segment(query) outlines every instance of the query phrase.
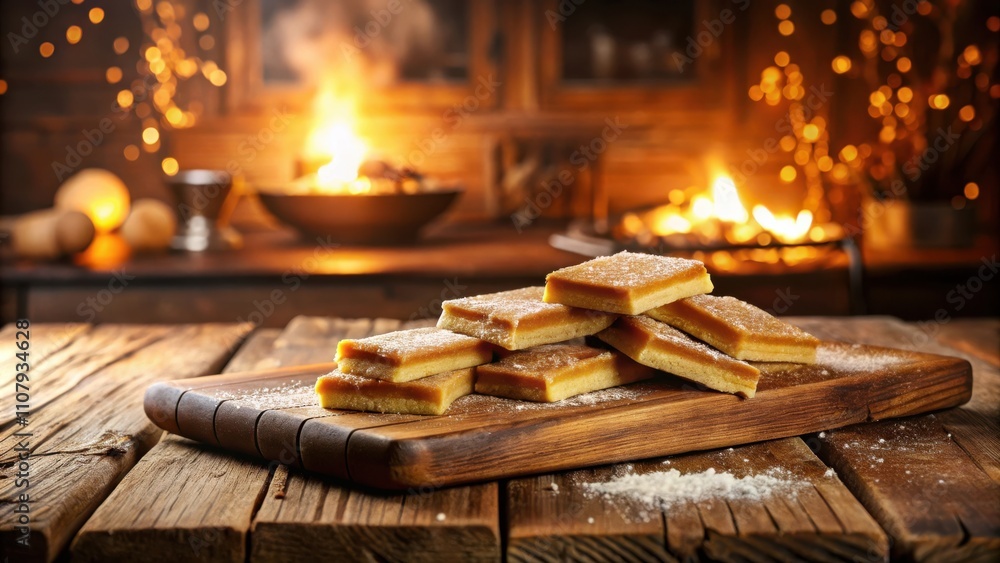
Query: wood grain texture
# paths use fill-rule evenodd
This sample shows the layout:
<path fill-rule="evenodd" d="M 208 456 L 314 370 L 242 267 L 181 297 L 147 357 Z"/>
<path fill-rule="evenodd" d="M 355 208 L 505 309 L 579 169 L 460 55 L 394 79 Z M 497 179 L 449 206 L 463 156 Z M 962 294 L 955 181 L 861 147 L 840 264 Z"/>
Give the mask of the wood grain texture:
<path fill-rule="evenodd" d="M 797 437 L 723 450 L 515 480 L 507 485 L 509 525 L 508 554 L 509 561 L 585 561 L 589 560 L 684 561 L 707 557 L 717 561 L 846 560 L 885 560 L 888 556 L 888 538 L 835 475 L 827 475 L 825 466 Z M 586 492 L 584 483 L 602 483 L 618 475 L 633 474 L 641 475 L 676 469 L 683 474 L 702 472 L 709 468 L 739 476 L 762 474 L 777 468 L 805 484 L 799 489 L 757 501 L 745 500 L 685 502 L 668 506 L 649 505 L 623 497 L 605 497 Z"/>
<path fill-rule="evenodd" d="M 193 414 L 190 423 L 179 429 L 188 436 L 212 444 L 227 425 L 217 414 L 227 402 L 250 416 L 239 425 L 247 436 L 256 435 L 259 452 L 269 459 L 281 459 L 298 464 L 300 451 L 307 470 L 322 471 L 371 487 L 399 490 L 431 484 L 437 486 L 471 482 L 728 446 L 797 435 L 868 421 L 911 415 L 960 404 L 968 399 L 971 387 L 968 362 L 953 358 L 845 345 L 829 345 L 821 353 L 830 363 L 813 365 L 761 364 L 762 376 L 756 398 L 746 401 L 731 395 L 698 390 L 676 378 L 665 377 L 629 386 L 630 393 L 597 403 L 529 408 L 523 403 L 479 395 L 459 399 L 444 417 L 391 416 L 320 409 L 314 405 L 285 407 L 279 403 L 291 398 L 305 405 L 314 401 L 311 386 L 292 394 L 287 390 L 302 382 L 295 377 L 267 379 L 272 397 L 263 400 L 256 394 L 247 402 L 219 398 L 241 394 L 254 386 L 228 381 L 220 386 L 187 391 L 178 404 L 179 421 L 186 404 Z M 259 372 L 249 378 L 269 378 L 274 372 Z M 699 432 L 678 432 L 675 428 L 690 428 L 697 424 Z M 637 433 L 645 435 L 645 441 L 631 439 Z M 258 421 L 252 434 L 250 420 Z"/>
<path fill-rule="evenodd" d="M 445 490 L 422 490 L 413 495 L 386 497 L 345 489 L 323 479 L 288 473 L 287 468 L 229 454 L 172 437 L 156 445 L 144 459 L 150 462 L 148 471 L 131 473 L 85 528 L 74 545 L 74 555 L 86 560 L 124 558 L 141 550 L 151 560 L 186 560 L 194 557 L 211 561 L 278 560 L 294 560 L 293 554 L 317 556 L 331 540 L 354 553 L 367 549 L 367 553 L 406 554 L 408 542 L 421 541 L 425 547 L 440 546 L 440 553 L 465 553 L 474 559 L 496 559 L 499 554 L 499 520 L 497 484 Z M 283 338 L 273 331 L 257 331 L 226 368 L 227 372 L 274 368 L 329 360 L 337 341 L 346 335 L 365 336 L 376 330 L 387 331 L 402 326 L 398 321 L 301 318 L 290 324 Z M 148 510 L 157 517 L 138 522 L 128 517 L 132 505 L 148 495 L 164 499 Z M 183 483 L 195 481 L 209 474 L 218 482 L 193 494 L 186 494 Z M 327 493 L 346 500 L 343 506 L 332 500 L 325 512 L 314 504 L 325 503 Z M 300 487 L 304 492 L 300 501 L 288 496 L 285 487 Z M 197 379 L 176 389 L 204 387 Z M 240 400 L 220 400 L 216 408 L 221 409 Z M 159 472 L 166 466 L 173 476 L 166 481 Z M 384 538 L 366 547 L 363 538 Z M 445 522 L 438 522 L 437 513 L 451 514 Z M 428 530 L 424 524 L 434 522 L 434 529 Z"/>
<path fill-rule="evenodd" d="M 833 431 L 808 440 L 821 458 L 835 468 L 852 491 L 893 538 L 893 556 L 920 561 L 991 560 L 1000 549 L 1000 479 L 1000 446 L 997 420 L 1000 415 L 1000 375 L 987 354 L 943 346 L 934 339 L 939 336 L 946 342 L 955 340 L 950 324 L 925 323 L 907 324 L 891 319 L 868 318 L 846 323 L 822 323 L 815 320 L 795 322 L 818 336 L 966 356 L 974 368 L 973 396 L 966 405 L 927 417 Z M 997 345 L 996 335 L 990 343 L 989 332 L 973 331 L 975 335 L 961 340 L 976 350 Z"/>
<path fill-rule="evenodd" d="M 72 546 L 73 558 L 85 561 L 124 560 L 167 561 L 199 560 L 241 563 L 246 557 L 246 533 L 259 498 L 263 494 L 271 469 L 266 465 L 198 445 L 184 438 L 168 436 L 152 448 L 126 477 L 81 530 Z M 239 372 L 256 366 L 259 361 L 270 357 L 271 346 L 279 330 L 258 330 L 252 334 L 225 368 Z M 135 506 L 143 506 L 142 515 L 136 514 Z M 198 501 L 195 506 L 184 499 Z"/>
<path fill-rule="evenodd" d="M 492 561 L 500 557 L 499 496 L 497 483 L 442 489 L 432 486 L 414 488 L 404 494 L 388 495 L 355 489 L 292 469 L 280 467 L 254 521 L 251 536 L 251 561 L 298 561 L 322 553 L 331 560 L 406 561 Z M 269 410 L 261 416 L 274 417 L 265 421 L 273 432 L 258 442 L 265 452 L 269 442 L 275 446 L 300 442 L 294 430 L 336 418 L 364 425 L 392 423 L 402 419 L 401 415 L 380 415 L 362 420 L 358 413 L 339 411 L 315 412 L 314 406 Z M 276 344 L 276 350 L 295 348 L 331 351 L 330 341 L 318 342 L 315 336 L 331 323 L 343 322 L 348 334 L 361 336 L 398 329 L 431 325 L 432 321 L 399 322 L 388 320 L 327 321 L 323 319 L 303 318 L 289 327 Z"/>
<path fill-rule="evenodd" d="M 86 331 L 75 331 L 75 338 L 65 337 L 66 346 L 53 345 L 51 355 L 31 369 L 41 400 L 33 405 L 28 427 L 6 424 L 0 432 L 2 476 L 0 514 L 3 554 L 17 561 L 51 560 L 57 556 L 87 518 L 143 454 L 159 439 L 162 431 L 143 415 L 140 405 L 143 389 L 156 379 L 184 378 L 217 371 L 230 356 L 233 348 L 245 335 L 245 327 L 233 324 L 188 326 L 105 326 Z M 32 433 L 28 440 L 32 505 L 31 550 L 22 551 L 13 546 L 14 499 L 22 490 L 15 488 L 14 474 L 18 471 L 16 446 L 24 439 L 14 433 L 25 430 Z M 176 354 L 177 349 L 185 349 L 185 355 Z"/>

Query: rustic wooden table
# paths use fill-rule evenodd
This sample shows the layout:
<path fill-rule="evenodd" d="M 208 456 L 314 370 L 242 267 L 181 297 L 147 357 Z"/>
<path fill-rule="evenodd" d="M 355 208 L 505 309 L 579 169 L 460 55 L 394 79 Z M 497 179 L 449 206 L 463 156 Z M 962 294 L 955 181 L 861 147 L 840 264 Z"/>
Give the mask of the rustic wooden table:
<path fill-rule="evenodd" d="M 0 413 L 3 418 L 3 453 L 0 462 L 2 561 L 50 560 L 66 556 L 79 561 L 497 560 L 528 561 L 587 560 L 831 560 L 874 561 L 890 559 L 930 561 L 997 560 L 1000 545 L 1000 320 L 957 320 L 943 324 L 911 324 L 883 317 L 793 319 L 795 323 L 824 338 L 914 349 L 965 357 L 974 365 L 975 383 L 972 401 L 960 408 L 914 419 L 891 421 L 725 450 L 671 457 L 671 467 L 686 471 L 784 467 L 814 484 L 794 498 L 688 504 L 649 517 L 640 506 L 584 496 L 579 484 L 611 475 L 608 467 L 444 489 L 429 488 L 403 495 L 386 495 L 344 487 L 332 481 L 222 452 L 162 433 L 143 416 L 142 393 L 152 381 L 330 360 L 338 339 L 397 329 L 400 321 L 298 317 L 283 330 L 228 324 L 182 325 L 31 325 L 29 396 L 16 396 L 14 351 L 5 355 Z M 631 464 L 636 472 L 660 470 L 661 459 Z M 15 347 L 17 327 L 4 327 L 0 341 Z M 25 528 L 30 528 L 30 548 L 23 545 Z M 17 420 L 17 403 L 30 404 Z M 823 477 L 831 467 L 837 478 Z"/>

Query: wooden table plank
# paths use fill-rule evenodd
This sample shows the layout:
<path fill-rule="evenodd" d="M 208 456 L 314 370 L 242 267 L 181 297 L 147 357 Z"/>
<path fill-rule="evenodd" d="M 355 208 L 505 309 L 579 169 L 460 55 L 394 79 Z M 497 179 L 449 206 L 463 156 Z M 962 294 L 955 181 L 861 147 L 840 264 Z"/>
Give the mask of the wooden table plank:
<path fill-rule="evenodd" d="M 820 560 L 883 559 L 888 555 L 888 540 L 880 528 L 834 475 L 827 474 L 827 468 L 798 437 L 722 450 L 514 480 L 506 486 L 508 509 L 508 559 L 512 561 L 663 560 L 693 560 L 705 555 L 720 561 Z M 794 497 L 772 497 L 758 503 L 747 500 L 688 502 L 661 509 L 626 499 L 587 495 L 582 484 L 605 481 L 617 474 L 644 474 L 676 469 L 683 474 L 701 472 L 711 468 L 740 477 L 779 468 L 810 484 Z"/>
<path fill-rule="evenodd" d="M 141 552 L 146 561 L 182 561 L 186 560 L 240 562 L 246 559 L 246 532 L 273 468 L 252 460 L 242 459 L 223 451 L 204 447 L 184 438 L 168 435 L 150 450 L 83 527 L 72 546 L 73 559 L 84 561 L 126 560 Z M 251 371 L 261 362 L 270 362 L 272 344 L 280 331 L 275 328 L 254 331 L 226 367 L 226 371 Z M 181 500 L 195 497 L 201 502 L 194 506 Z M 138 514 L 135 506 L 144 507 Z"/>
<path fill-rule="evenodd" d="M 444 489 L 428 488 L 399 495 L 366 492 L 337 484 L 333 481 L 282 467 L 273 482 L 254 521 L 251 537 L 251 561 L 298 561 L 321 553 L 332 560 L 411 560 L 420 561 L 463 560 L 476 561 L 497 560 L 500 552 L 498 485 L 494 483 Z M 307 336 L 331 321 L 303 318 L 291 324 L 276 344 L 278 353 L 285 347 L 302 349 L 295 355 L 308 361 L 319 361 L 330 356 L 315 355 L 332 353 L 333 345 Z M 387 320 L 376 320 L 369 329 L 373 333 L 412 327 L 429 325 L 428 320 L 399 325 Z"/>
<path fill-rule="evenodd" d="M 52 356 L 82 334 L 91 329 L 90 325 L 82 323 L 55 323 L 51 324 L 37 324 L 30 326 L 28 335 L 30 339 L 28 362 L 31 369 L 41 369 L 52 362 Z M 15 369 L 21 361 L 14 358 L 15 332 L 24 332 L 12 323 L 5 326 L 0 331 L 0 342 L 10 343 L 12 353 L 3 360 L 4 369 L 0 376 L 0 389 L 13 389 L 18 370 Z M 14 394 L 6 394 L 0 397 L 0 412 L 9 413 L 12 408 L 11 404 L 14 399 Z"/>
<path fill-rule="evenodd" d="M 2 429 L 1 480 L 0 531 L 4 555 L 18 561 L 41 561 L 55 558 L 77 530 L 122 477 L 159 438 L 162 432 L 144 416 L 141 406 L 143 389 L 154 380 L 191 377 L 217 371 L 231 355 L 233 347 L 245 336 L 246 327 L 232 324 L 187 326 L 105 326 L 79 333 L 68 345 L 52 353 L 52 359 L 32 369 L 41 400 L 31 411 L 28 427 L 9 424 Z M 19 550 L 15 542 L 13 500 L 26 491 L 16 486 L 18 445 L 25 438 L 14 434 L 20 430 L 29 430 L 28 444 L 30 471 L 31 523 L 30 550 Z"/>
<path fill-rule="evenodd" d="M 463 553 L 474 559 L 497 558 L 499 551 L 499 510 L 496 484 L 386 497 L 343 488 L 330 481 L 293 472 L 267 463 L 236 457 L 173 436 L 156 445 L 143 461 L 149 463 L 149 471 L 133 471 L 85 526 L 73 547 L 73 556 L 91 562 L 142 548 L 151 560 L 174 561 L 193 558 L 196 546 L 199 560 L 244 562 L 249 529 L 252 560 L 294 560 L 296 554 L 314 557 L 319 553 L 334 558 L 338 552 L 324 551 L 333 543 L 357 555 L 358 550 L 390 558 L 414 554 L 407 542 L 422 540 L 429 551 L 435 544 L 446 553 Z M 330 361 L 337 341 L 346 334 L 394 330 L 400 321 L 380 320 L 347 321 L 330 319 L 298 318 L 280 336 L 270 333 L 255 336 L 227 367 L 226 372 Z M 172 482 L 183 483 L 207 474 L 217 476 L 216 496 L 177 494 L 180 486 L 165 482 L 157 472 L 163 465 L 172 468 Z M 138 498 L 150 496 L 163 498 L 151 519 L 137 522 L 127 516 Z M 213 512 L 213 507 L 225 504 L 227 511 Z M 378 537 L 379 541 L 365 542 L 357 539 Z M 188 513 L 199 517 L 180 521 Z M 439 522 L 437 514 L 445 514 L 445 519 Z"/>
<path fill-rule="evenodd" d="M 935 336 L 937 341 L 954 349 L 974 357 L 990 364 L 994 367 L 1000 368 L 1000 319 L 994 318 L 990 319 L 959 319 L 953 320 L 941 326 Z"/>
<path fill-rule="evenodd" d="M 940 332 L 940 325 L 908 324 L 892 319 L 862 318 L 840 323 L 820 319 L 800 320 L 796 323 L 818 336 L 965 357 L 973 364 L 974 376 L 973 396 L 967 405 L 934 415 L 902 421 L 892 421 L 827 432 L 810 440 L 819 455 L 842 475 L 851 490 L 893 538 L 893 556 L 921 561 L 977 560 L 993 555 L 1000 549 L 1000 463 L 997 420 L 1000 415 L 1000 374 L 994 365 L 976 356 L 968 355 L 934 341 L 932 337 Z M 978 335 L 971 338 L 988 342 L 988 338 Z"/>

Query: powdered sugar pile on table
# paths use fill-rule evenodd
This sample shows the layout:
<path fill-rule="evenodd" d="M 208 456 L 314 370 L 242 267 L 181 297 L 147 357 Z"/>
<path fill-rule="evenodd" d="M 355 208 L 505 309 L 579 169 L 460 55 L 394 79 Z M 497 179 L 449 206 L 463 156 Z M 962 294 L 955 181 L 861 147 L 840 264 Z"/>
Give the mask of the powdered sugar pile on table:
<path fill-rule="evenodd" d="M 776 467 L 761 474 L 737 477 L 727 472 L 718 472 L 711 468 L 699 473 L 683 474 L 675 469 L 644 474 L 627 474 L 601 483 L 583 483 L 585 494 L 608 498 L 621 497 L 640 502 L 652 508 L 667 508 L 685 501 L 698 502 L 716 500 L 744 500 L 759 501 L 776 494 L 793 497 L 799 489 L 810 485 L 807 481 L 794 478 L 785 470 Z"/>

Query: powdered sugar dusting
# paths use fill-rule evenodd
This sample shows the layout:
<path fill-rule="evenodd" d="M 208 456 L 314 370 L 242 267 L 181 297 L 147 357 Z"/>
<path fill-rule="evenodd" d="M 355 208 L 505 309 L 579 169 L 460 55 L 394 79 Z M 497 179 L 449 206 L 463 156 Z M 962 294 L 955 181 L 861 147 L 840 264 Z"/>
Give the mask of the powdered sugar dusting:
<path fill-rule="evenodd" d="M 786 469 L 774 468 L 759 474 L 739 477 L 727 472 L 717 472 L 713 467 L 702 472 L 685 474 L 675 469 L 642 474 L 627 473 L 605 482 L 583 483 L 584 494 L 611 499 L 618 497 L 640 502 L 650 508 L 666 509 L 683 502 L 727 501 L 738 500 L 760 501 L 777 494 L 787 498 L 795 496 L 798 491 L 811 485 L 806 481 L 795 478 Z"/>
<path fill-rule="evenodd" d="M 260 387 L 250 390 L 219 391 L 213 392 L 213 396 L 219 400 L 237 403 L 237 408 L 247 407 L 262 410 L 288 408 L 307 405 L 315 403 L 314 380 L 295 380 L 286 381 L 277 385 Z"/>
<path fill-rule="evenodd" d="M 642 316 L 620 318 L 618 322 L 631 324 L 636 328 L 652 335 L 659 339 L 669 342 L 677 346 L 711 357 L 714 361 L 722 363 L 736 363 L 745 365 L 749 367 L 749 364 L 733 358 L 716 349 L 697 341 L 680 331 L 662 322 Z"/>
<path fill-rule="evenodd" d="M 736 298 L 729 296 L 717 296 L 704 294 L 688 297 L 676 306 L 682 309 L 686 306 L 696 308 L 750 335 L 767 335 L 771 337 L 784 337 L 798 341 L 802 340 L 816 342 L 815 338 L 798 328 L 782 321 L 763 310 Z M 667 305 L 663 307 L 668 314 L 672 305 Z"/>
<path fill-rule="evenodd" d="M 599 257 L 575 266 L 566 267 L 549 274 L 547 281 L 551 277 L 627 289 L 636 288 L 652 283 L 659 283 L 666 279 L 672 278 L 684 273 L 692 271 L 706 272 L 704 264 L 695 260 L 624 251 L 614 255 Z"/>
<path fill-rule="evenodd" d="M 432 349 L 442 349 L 459 346 L 468 346 L 480 343 L 478 339 L 434 327 L 426 327 L 392 332 L 351 341 L 342 341 L 342 343 L 349 342 L 357 349 L 388 357 L 393 357 L 399 359 L 410 353 Z"/>
<path fill-rule="evenodd" d="M 487 320 L 500 320 L 507 321 L 511 326 L 516 328 L 520 320 L 526 317 L 547 312 L 562 312 L 570 310 L 570 307 L 561 304 L 547 303 L 541 300 L 545 289 L 541 287 L 529 287 L 502 292 L 473 296 L 445 301 L 442 306 L 443 310 L 457 309 L 468 311 L 485 316 Z"/>
<path fill-rule="evenodd" d="M 817 365 L 834 369 L 841 372 L 873 372 L 887 367 L 904 363 L 907 359 L 896 353 L 887 351 L 883 352 L 873 352 L 859 345 L 831 345 L 823 344 L 817 350 Z"/>
<path fill-rule="evenodd" d="M 495 363 L 482 366 L 481 370 L 519 373 L 538 374 L 547 378 L 559 376 L 560 370 L 577 365 L 582 361 L 589 360 L 603 356 L 610 359 L 613 355 L 611 351 L 580 345 L 555 344 L 540 346 L 521 351 L 515 352 Z"/>

